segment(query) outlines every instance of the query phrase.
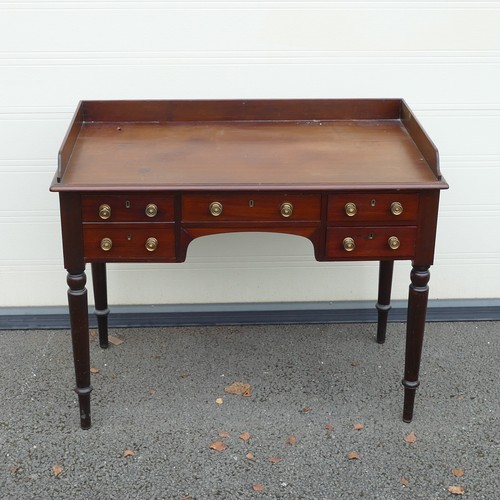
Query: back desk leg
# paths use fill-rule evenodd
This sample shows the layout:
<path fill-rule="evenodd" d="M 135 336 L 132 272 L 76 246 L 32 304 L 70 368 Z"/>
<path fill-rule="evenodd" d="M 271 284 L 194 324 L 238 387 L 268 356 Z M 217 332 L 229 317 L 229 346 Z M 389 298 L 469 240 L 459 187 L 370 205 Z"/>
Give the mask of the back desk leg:
<path fill-rule="evenodd" d="M 106 263 L 92 263 L 91 266 L 92 270 L 93 286 L 95 306 L 95 314 L 97 318 L 99 337 L 100 348 L 107 348 L 109 344 L 108 341 L 108 318 L 109 312 L 107 297 L 107 290 L 106 267 Z"/>
<path fill-rule="evenodd" d="M 379 266 L 379 277 L 378 300 L 376 306 L 378 313 L 377 336 L 377 343 L 385 343 L 388 314 L 391 308 L 390 301 L 393 275 L 394 261 L 380 261 Z"/>

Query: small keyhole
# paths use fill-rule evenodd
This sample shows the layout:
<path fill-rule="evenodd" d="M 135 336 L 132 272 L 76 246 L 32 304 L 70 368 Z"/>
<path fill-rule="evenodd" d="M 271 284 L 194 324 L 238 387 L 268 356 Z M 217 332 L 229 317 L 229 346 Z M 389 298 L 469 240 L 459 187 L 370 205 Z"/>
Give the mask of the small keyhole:
<path fill-rule="evenodd" d="M 128 234 L 127 236 L 127 240 L 130 241 L 131 241 L 132 237 L 131 238 L 131 234 Z"/>
<path fill-rule="evenodd" d="M 128 199 L 125 204 L 125 206 L 128 210 L 130 207 L 130 202 Z"/>
<path fill-rule="evenodd" d="M 368 239 L 371 240 L 374 238 L 374 233 L 372 232 L 371 231 L 368 235 Z"/>
<path fill-rule="evenodd" d="M 250 200 L 249 203 L 249 207 L 252 208 L 254 207 L 254 200 Z"/>
<path fill-rule="evenodd" d="M 376 203 L 376 200 L 374 199 L 372 199 L 370 203 L 372 207 L 375 207 Z"/>

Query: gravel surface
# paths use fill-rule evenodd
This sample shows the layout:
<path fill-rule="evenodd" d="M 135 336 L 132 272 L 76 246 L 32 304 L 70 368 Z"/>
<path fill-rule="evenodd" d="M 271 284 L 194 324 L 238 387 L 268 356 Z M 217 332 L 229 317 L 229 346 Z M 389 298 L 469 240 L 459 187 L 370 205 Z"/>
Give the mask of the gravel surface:
<path fill-rule="evenodd" d="M 103 351 L 95 337 L 91 337 L 91 366 L 100 371 L 92 376 L 92 429 L 83 432 L 79 427 L 69 331 L 0 331 L 0 356 L 2 379 L 0 386 L 0 499 L 228 499 L 251 498 L 302 499 L 437 499 L 460 498 L 493 500 L 500 497 L 500 439 L 499 322 L 428 324 L 421 371 L 421 386 L 417 394 L 414 422 L 402 423 L 404 324 L 390 323 L 386 345 L 375 343 L 375 325 L 305 325 L 241 326 L 138 329 L 120 329 L 109 332 L 125 342 Z M 251 384 L 251 396 L 225 394 L 224 388 L 236 381 Z M 209 447 L 218 440 L 228 447 L 221 452 Z M 449 493 L 449 486 L 463 487 L 463 495 Z"/>

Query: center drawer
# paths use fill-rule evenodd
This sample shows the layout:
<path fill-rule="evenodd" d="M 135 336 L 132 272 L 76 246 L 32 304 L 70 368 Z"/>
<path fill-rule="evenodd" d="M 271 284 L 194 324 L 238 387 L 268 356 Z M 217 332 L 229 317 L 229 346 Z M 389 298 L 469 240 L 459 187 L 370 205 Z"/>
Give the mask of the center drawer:
<path fill-rule="evenodd" d="M 257 193 L 218 193 L 199 193 L 187 194 L 182 197 L 182 222 L 264 222 L 287 221 L 319 221 L 321 213 L 321 195 L 317 194 Z"/>

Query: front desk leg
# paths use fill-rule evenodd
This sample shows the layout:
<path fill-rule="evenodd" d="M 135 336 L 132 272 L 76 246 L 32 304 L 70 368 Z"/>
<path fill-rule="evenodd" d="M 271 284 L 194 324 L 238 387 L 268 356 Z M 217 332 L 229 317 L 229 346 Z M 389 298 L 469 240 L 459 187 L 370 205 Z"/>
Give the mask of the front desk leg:
<path fill-rule="evenodd" d="M 430 277 L 429 266 L 416 266 L 414 265 L 411 272 L 411 283 L 409 289 L 406 341 L 405 367 L 404 378 L 402 382 L 404 387 L 404 398 L 403 421 L 407 422 L 411 422 L 413 415 L 414 402 L 416 390 L 419 385 L 419 380 L 418 380 L 424 335 L 429 288 L 428 284 Z"/>
<path fill-rule="evenodd" d="M 84 269 L 79 273 L 68 273 L 67 278 L 67 282 L 69 286 L 68 296 L 70 320 L 74 362 L 76 379 L 76 386 L 75 391 L 78 396 L 80 411 L 80 423 L 82 429 L 88 429 L 91 425 L 90 402 L 90 395 L 92 388 L 90 381 L 90 362 L 89 343 L 88 310 L 87 291 L 85 287 L 86 281 L 86 277 Z"/>
<path fill-rule="evenodd" d="M 377 343 L 385 343 L 388 315 L 391 308 L 390 301 L 392 284 L 394 261 L 390 261 L 380 261 L 379 266 L 379 277 L 378 300 L 376 304 L 376 308 L 378 313 L 377 334 Z"/>
<path fill-rule="evenodd" d="M 94 296 L 95 308 L 95 314 L 97 318 L 99 338 L 100 348 L 107 348 L 109 344 L 108 341 L 108 319 L 109 311 L 107 299 L 106 263 L 91 263 Z"/>

